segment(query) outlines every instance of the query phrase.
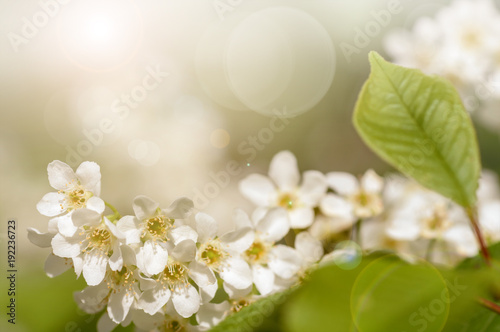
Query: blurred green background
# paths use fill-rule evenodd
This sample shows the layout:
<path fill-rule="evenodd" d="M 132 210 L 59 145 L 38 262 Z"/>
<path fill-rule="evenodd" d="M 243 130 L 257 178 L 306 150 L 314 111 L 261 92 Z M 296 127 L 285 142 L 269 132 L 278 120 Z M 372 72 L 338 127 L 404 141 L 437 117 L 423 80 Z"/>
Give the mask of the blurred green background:
<path fill-rule="evenodd" d="M 368 74 L 367 52 L 374 49 L 384 54 L 382 41 L 386 33 L 397 27 L 410 28 L 417 18 L 434 13 L 449 1 L 395 1 L 400 11 L 392 15 L 358 47 L 359 31 L 365 31 L 376 19 L 374 14 L 388 9 L 391 0 L 324 0 L 310 1 L 286 0 L 218 1 L 193 0 L 173 1 L 71 1 L 66 4 L 48 1 L 31 1 L 16 2 L 1 0 L 0 79 L 0 189 L 0 218 L 3 222 L 1 253 L 2 271 L 6 271 L 6 221 L 17 220 L 17 324 L 7 326 L 5 313 L 0 322 L 0 331 L 94 331 L 98 318 L 80 313 L 73 300 L 72 293 L 85 285 L 70 272 L 51 280 L 42 269 L 49 250 L 36 247 L 27 240 L 26 229 L 31 226 L 46 232 L 48 218 L 37 213 L 36 204 L 50 188 L 46 171 L 47 164 L 56 159 L 68 161 L 69 151 L 84 150 L 80 160 L 93 160 L 101 166 L 103 199 L 115 205 L 123 215 L 131 213 L 131 202 L 136 195 L 145 194 L 166 205 L 179 196 L 194 197 L 213 181 L 212 175 L 225 169 L 229 160 L 236 160 L 242 171 L 219 190 L 217 196 L 198 206 L 217 217 L 223 231 L 231 228 L 230 216 L 234 207 L 250 207 L 237 193 L 237 182 L 248 173 L 266 172 L 271 157 L 285 148 L 296 154 L 301 170 L 365 172 L 370 167 L 383 174 L 391 169 L 368 150 L 357 135 L 351 123 L 351 113 L 358 93 Z M 484 167 L 500 171 L 499 139 L 496 132 L 478 127 Z M 285 121 L 279 132 L 271 128 L 269 114 L 274 109 L 298 115 Z M 110 119 L 111 133 L 95 134 L 103 119 Z M 0 286 L 2 308 L 8 302 L 6 277 Z M 128 108 L 123 98 L 135 93 L 135 97 Z M 346 57 L 346 44 L 357 49 Z M 98 143 L 84 146 L 91 136 Z M 43 8 L 51 13 L 44 22 Z M 258 145 L 252 148 L 252 137 L 256 137 Z M 35 19 L 39 26 L 29 26 Z"/>

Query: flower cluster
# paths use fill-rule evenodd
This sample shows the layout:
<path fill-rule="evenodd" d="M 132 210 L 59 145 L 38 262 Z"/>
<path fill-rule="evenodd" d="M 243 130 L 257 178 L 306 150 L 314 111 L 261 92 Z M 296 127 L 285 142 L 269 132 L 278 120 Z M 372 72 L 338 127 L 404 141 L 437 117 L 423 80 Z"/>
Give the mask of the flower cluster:
<path fill-rule="evenodd" d="M 388 53 L 396 63 L 407 67 L 418 68 L 429 74 L 437 74 L 447 78 L 454 84 L 464 97 L 464 101 L 469 110 L 477 110 L 479 119 L 486 125 L 492 126 L 498 129 L 500 124 L 496 110 L 500 102 L 500 90 L 498 85 L 500 78 L 500 13 L 491 0 L 455 0 L 448 6 L 441 9 L 434 18 L 422 17 L 415 22 L 412 31 L 404 30 L 393 31 L 385 39 L 385 47 Z"/>
<path fill-rule="evenodd" d="M 83 162 L 75 172 L 66 164 L 56 160 L 48 165 L 49 184 L 57 191 L 45 195 L 37 206 L 40 213 L 50 217 L 47 234 L 30 228 L 27 235 L 35 245 L 52 248 L 45 265 L 46 273 L 52 278 L 72 268 L 78 277 L 82 274 L 88 286 L 75 294 L 75 300 L 84 311 L 94 314 L 106 309 L 98 323 L 98 331 L 110 331 L 119 324 L 126 326 L 132 322 L 143 331 L 204 331 L 261 297 L 289 288 L 302 282 L 319 262 L 338 258 L 342 251 L 338 244 L 346 240 L 356 240 L 364 250 L 392 249 L 402 253 L 424 256 L 434 261 L 451 263 L 458 257 L 475 255 L 478 250 L 473 234 L 462 211 L 452 202 L 400 176 L 390 176 L 384 179 L 371 170 L 358 178 L 348 173 L 307 171 L 300 175 L 295 155 L 288 151 L 282 151 L 273 158 L 267 176 L 253 173 L 241 181 L 239 188 L 242 194 L 256 205 L 251 215 L 240 209 L 234 209 L 232 231 L 219 235 L 217 221 L 206 213 L 195 211 L 192 200 L 180 197 L 164 209 L 149 197 L 137 196 L 132 204 L 133 215 L 121 216 L 115 208 L 100 198 L 100 167 L 92 162 Z M 486 172 L 480 188 L 479 216 L 488 241 L 500 241 L 500 194 L 494 177 Z M 106 206 L 113 212 L 106 216 Z M 447 250 L 433 250 L 440 245 Z"/>

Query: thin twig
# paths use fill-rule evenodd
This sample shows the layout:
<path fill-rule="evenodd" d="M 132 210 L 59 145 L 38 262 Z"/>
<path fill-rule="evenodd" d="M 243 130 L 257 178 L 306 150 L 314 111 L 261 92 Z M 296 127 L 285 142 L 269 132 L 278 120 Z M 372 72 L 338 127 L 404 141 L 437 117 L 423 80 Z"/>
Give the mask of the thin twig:
<path fill-rule="evenodd" d="M 500 305 L 497 304 L 489 300 L 483 298 L 479 298 L 479 300 L 480 304 L 494 312 L 498 314 L 500 314 Z"/>
<path fill-rule="evenodd" d="M 488 266 L 491 266 L 491 257 L 487 246 L 479 226 L 479 223 L 477 218 L 475 209 L 469 208 L 468 207 L 467 212 L 468 216 L 470 220 L 479 244 L 480 245 L 481 253 L 485 261 Z"/>

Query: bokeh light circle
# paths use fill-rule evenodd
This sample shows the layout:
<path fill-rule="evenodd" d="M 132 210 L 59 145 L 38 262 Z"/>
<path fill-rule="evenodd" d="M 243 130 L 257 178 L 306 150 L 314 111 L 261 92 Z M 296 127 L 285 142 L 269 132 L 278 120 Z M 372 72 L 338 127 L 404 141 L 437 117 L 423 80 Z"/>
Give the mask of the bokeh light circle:
<path fill-rule="evenodd" d="M 228 146 L 230 142 L 230 136 L 228 132 L 226 130 L 222 129 L 216 129 L 211 133 L 210 138 L 210 142 L 215 148 L 222 149 Z"/>
<path fill-rule="evenodd" d="M 130 142 L 128 146 L 128 151 L 130 156 L 137 161 L 142 165 L 147 166 L 152 166 L 158 163 L 161 156 L 161 152 L 159 146 L 155 143 L 151 141 L 137 139 Z"/>
<path fill-rule="evenodd" d="M 288 7 L 272 7 L 253 13 L 236 26 L 228 42 L 225 54 L 225 67 L 231 89 L 241 102 L 251 109 L 264 115 L 275 116 L 274 109 L 287 109 L 284 116 L 292 117 L 308 111 L 322 99 L 331 86 L 335 71 L 335 52 L 330 36 L 323 26 L 312 16 L 300 10 Z"/>
<path fill-rule="evenodd" d="M 243 111 L 247 111 L 250 109 L 242 103 L 234 94 L 229 85 L 224 62 L 224 57 L 227 44 L 233 30 L 241 20 L 241 16 L 233 15 L 223 21 L 218 21 L 206 29 L 199 41 L 197 46 L 195 60 L 195 65 L 197 77 L 205 93 L 215 102 L 221 106 L 232 110 Z"/>
<path fill-rule="evenodd" d="M 86 70 L 99 72 L 112 70 L 130 61 L 138 50 L 143 38 L 143 23 L 139 8 L 131 1 L 108 0 L 108 1 L 89 0 L 81 2 L 76 2 L 64 8 L 58 24 L 58 33 L 61 48 L 70 61 Z"/>
<path fill-rule="evenodd" d="M 333 257 L 333 262 L 340 268 L 344 270 L 351 270 L 357 267 L 361 263 L 362 257 L 362 249 L 357 243 L 352 241 L 347 240 L 338 243 L 333 251 L 335 254 Z"/>

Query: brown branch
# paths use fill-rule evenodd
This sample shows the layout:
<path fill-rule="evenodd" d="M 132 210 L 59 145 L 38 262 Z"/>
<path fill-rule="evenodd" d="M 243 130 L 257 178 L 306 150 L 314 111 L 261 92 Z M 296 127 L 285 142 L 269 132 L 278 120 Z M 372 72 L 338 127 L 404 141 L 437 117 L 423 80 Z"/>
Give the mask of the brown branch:
<path fill-rule="evenodd" d="M 480 303 L 480 304 L 494 312 L 498 314 L 500 314 L 500 305 L 497 304 L 489 300 L 483 298 L 479 298 L 478 300 Z"/>
<path fill-rule="evenodd" d="M 487 246 L 481 231 L 475 210 L 471 208 L 468 208 L 467 211 L 468 216 L 471 222 L 475 234 L 479 244 L 480 245 L 481 253 L 485 261 L 488 266 L 491 266 L 491 257 Z"/>

